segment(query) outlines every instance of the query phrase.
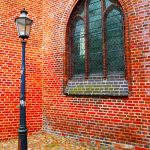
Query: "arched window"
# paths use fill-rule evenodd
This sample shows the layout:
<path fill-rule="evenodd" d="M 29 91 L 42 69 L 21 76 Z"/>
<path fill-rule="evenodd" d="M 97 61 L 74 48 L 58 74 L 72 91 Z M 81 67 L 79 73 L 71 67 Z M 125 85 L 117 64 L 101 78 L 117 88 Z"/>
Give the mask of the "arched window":
<path fill-rule="evenodd" d="M 65 91 L 66 94 L 81 95 L 98 95 L 121 96 L 128 96 L 128 83 L 125 77 L 125 65 L 124 32 L 124 17 L 122 8 L 118 2 L 118 0 L 80 0 L 74 9 L 71 15 L 68 23 L 67 44 L 65 75 L 66 82 Z"/>
<path fill-rule="evenodd" d="M 71 15 L 69 24 L 70 32 L 67 34 L 70 34 L 69 43 L 70 50 L 69 61 L 70 65 L 69 72 L 70 78 L 77 76 L 82 76 L 86 78 L 86 79 L 90 76 L 95 75 L 99 75 L 105 78 L 110 75 L 125 74 L 124 51 L 124 26 L 122 9 L 117 0 L 83 0 L 75 7 L 73 12 Z"/>

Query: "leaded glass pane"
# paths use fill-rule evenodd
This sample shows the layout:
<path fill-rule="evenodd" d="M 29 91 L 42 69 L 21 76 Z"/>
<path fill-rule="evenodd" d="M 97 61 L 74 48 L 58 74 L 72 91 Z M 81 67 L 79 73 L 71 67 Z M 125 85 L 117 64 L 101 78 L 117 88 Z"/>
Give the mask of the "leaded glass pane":
<path fill-rule="evenodd" d="M 125 69 L 124 60 L 124 43 L 123 23 L 123 19 L 121 13 L 117 9 L 113 9 L 108 15 L 106 21 L 106 25 L 107 43 L 107 60 L 108 74 L 121 74 L 119 73 L 123 74 Z"/>
<path fill-rule="evenodd" d="M 105 0 L 105 2 L 106 8 L 110 6 L 112 4 L 117 3 L 117 0 Z"/>
<path fill-rule="evenodd" d="M 73 33 L 74 31 L 73 36 L 73 57 L 72 55 L 73 69 L 74 75 L 84 74 L 85 72 L 85 39 L 84 34 L 85 36 L 84 29 L 84 24 L 83 20 L 79 19 L 77 19 L 74 23 L 72 30 L 74 30 Z"/>
<path fill-rule="evenodd" d="M 88 37 L 89 41 L 88 45 L 89 53 L 89 70 L 90 74 L 94 74 L 97 73 L 101 74 L 102 72 L 103 65 L 102 64 L 103 60 L 102 55 L 102 27 L 101 23 L 102 23 L 101 9 L 101 5 L 100 0 L 89 0 L 88 6 L 89 16 L 88 21 L 89 21 L 88 25 L 89 31 Z"/>

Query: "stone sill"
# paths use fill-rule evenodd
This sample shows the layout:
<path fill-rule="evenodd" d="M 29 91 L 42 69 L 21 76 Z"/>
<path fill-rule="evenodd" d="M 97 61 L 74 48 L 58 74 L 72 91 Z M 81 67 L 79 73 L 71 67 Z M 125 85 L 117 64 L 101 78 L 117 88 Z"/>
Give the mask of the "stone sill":
<path fill-rule="evenodd" d="M 77 95 L 94 96 L 124 96 L 128 96 L 128 82 L 123 78 L 110 78 L 106 80 L 98 79 L 89 79 L 87 80 L 83 79 L 79 78 L 81 79 L 74 79 L 69 81 L 65 89 L 65 94 L 68 95 Z"/>

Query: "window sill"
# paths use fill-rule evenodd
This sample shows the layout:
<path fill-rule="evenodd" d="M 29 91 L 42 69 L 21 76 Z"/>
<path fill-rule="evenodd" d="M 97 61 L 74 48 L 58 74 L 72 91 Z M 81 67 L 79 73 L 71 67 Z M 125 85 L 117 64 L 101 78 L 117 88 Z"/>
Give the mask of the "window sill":
<path fill-rule="evenodd" d="M 94 96 L 98 95 L 101 96 L 128 96 L 128 83 L 124 78 L 120 77 L 119 78 L 109 77 L 109 78 L 105 80 L 102 78 L 89 78 L 88 80 L 81 78 L 73 78 L 71 81 L 70 79 L 65 89 L 65 94 L 68 95 L 77 95 Z"/>

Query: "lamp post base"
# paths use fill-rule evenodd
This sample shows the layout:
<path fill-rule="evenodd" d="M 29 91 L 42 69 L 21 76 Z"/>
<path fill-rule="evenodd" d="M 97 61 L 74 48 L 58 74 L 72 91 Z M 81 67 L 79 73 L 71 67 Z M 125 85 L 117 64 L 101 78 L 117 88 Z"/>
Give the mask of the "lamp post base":
<path fill-rule="evenodd" d="M 18 133 L 19 133 L 18 146 L 18 150 L 27 150 L 27 129 L 21 128 L 19 128 Z"/>

